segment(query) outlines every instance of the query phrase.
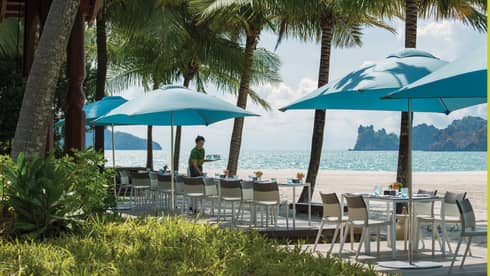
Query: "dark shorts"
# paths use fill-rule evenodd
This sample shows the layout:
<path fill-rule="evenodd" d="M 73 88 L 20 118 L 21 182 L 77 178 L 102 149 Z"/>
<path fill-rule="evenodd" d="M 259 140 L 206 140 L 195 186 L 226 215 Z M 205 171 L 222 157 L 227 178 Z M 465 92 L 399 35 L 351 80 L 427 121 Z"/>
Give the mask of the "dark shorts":
<path fill-rule="evenodd" d="M 189 169 L 191 178 L 192 177 L 197 177 L 202 175 L 200 174 L 199 173 L 195 168 L 194 166 L 190 166 Z M 201 172 L 202 172 L 203 169 L 202 166 L 198 166 Z"/>

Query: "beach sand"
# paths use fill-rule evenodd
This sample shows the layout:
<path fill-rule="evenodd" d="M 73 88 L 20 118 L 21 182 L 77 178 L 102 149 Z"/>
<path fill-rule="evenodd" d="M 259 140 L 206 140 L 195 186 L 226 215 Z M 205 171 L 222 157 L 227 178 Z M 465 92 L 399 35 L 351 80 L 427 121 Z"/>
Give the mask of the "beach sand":
<path fill-rule="evenodd" d="M 439 195 L 443 195 L 446 191 L 459 192 L 467 192 L 467 198 L 469 198 L 475 210 L 476 219 L 480 221 L 487 221 L 487 171 L 480 172 L 416 172 L 413 176 L 414 190 L 422 189 L 429 190 L 437 189 Z M 339 194 L 350 192 L 373 192 L 375 184 L 386 188 L 396 179 L 396 172 L 347 171 L 337 171 L 321 170 L 319 174 L 316 187 L 313 196 L 313 202 L 321 202 L 319 192 L 335 192 Z M 263 174 L 262 179 L 277 178 L 279 182 L 286 182 L 288 178 L 294 177 L 298 171 L 296 170 L 262 170 Z M 238 174 L 243 179 L 247 179 L 249 175 L 253 175 L 253 170 L 239 170 Z M 291 189 L 283 188 L 280 195 L 290 200 L 292 195 Z M 207 174 L 211 176 L 215 173 L 220 173 L 223 171 L 209 170 Z M 299 188 L 296 197 L 301 193 Z"/>

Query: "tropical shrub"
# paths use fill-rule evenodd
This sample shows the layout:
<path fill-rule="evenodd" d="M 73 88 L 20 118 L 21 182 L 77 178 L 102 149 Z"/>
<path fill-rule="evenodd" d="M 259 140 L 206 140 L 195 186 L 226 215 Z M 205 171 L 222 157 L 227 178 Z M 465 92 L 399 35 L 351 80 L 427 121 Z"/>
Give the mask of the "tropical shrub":
<path fill-rule="evenodd" d="M 15 163 L 8 157 L 1 157 L 0 162 L 0 183 L 5 193 L 0 202 L 0 216 L 7 216 L 11 219 L 4 222 L 2 227 L 2 220 L 0 220 L 0 235 L 6 233 L 8 229 L 18 235 L 25 235 L 32 238 L 51 236 L 63 232 L 76 230 L 84 218 L 105 212 L 110 207 L 115 205 L 115 201 L 111 184 L 114 176 L 113 170 L 103 169 L 104 161 L 102 155 L 90 150 L 73 153 L 75 157 L 65 156 L 59 159 L 50 156 L 46 158 L 32 157 L 26 158 L 21 154 Z M 13 228 L 7 226 L 11 224 L 13 218 Z"/>
<path fill-rule="evenodd" d="M 74 184 L 70 179 L 70 172 L 55 159 L 52 156 L 45 159 L 38 157 L 31 157 L 27 158 L 21 153 L 17 159 L 15 166 L 7 166 L 5 169 L 5 175 L 8 181 L 5 187 L 5 202 L 14 213 L 14 222 L 15 234 L 24 235 L 30 238 L 35 238 L 55 235 L 62 232 L 75 230 L 79 223 L 78 219 L 82 213 L 79 207 L 74 205 L 75 199 Z"/>
<path fill-rule="evenodd" d="M 339 258 L 316 256 L 301 249 L 299 245 L 287 247 L 281 245 L 254 232 L 247 232 L 230 229 L 222 229 L 215 225 L 195 223 L 178 218 L 162 218 L 160 219 L 129 220 L 121 222 L 109 222 L 102 220 L 87 224 L 84 234 L 78 236 L 67 235 L 60 238 L 43 241 L 29 242 L 16 241 L 12 242 L 0 241 L 0 274 L 14 274 L 18 273 L 40 275 L 48 274 L 89 275 L 251 275 L 375 275 L 374 269 L 357 263 L 345 261 Z"/>

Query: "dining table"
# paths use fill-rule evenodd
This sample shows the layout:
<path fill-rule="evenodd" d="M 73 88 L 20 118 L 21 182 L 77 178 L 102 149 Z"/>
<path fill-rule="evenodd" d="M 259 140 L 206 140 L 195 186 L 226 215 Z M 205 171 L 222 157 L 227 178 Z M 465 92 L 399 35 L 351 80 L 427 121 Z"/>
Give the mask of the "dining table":
<path fill-rule="evenodd" d="M 346 193 L 345 196 L 360 195 L 364 198 L 369 211 L 369 202 L 382 202 L 386 203 L 387 207 L 388 216 L 390 216 L 391 227 L 390 239 L 392 251 L 392 257 L 393 259 L 397 258 L 396 235 L 396 222 L 397 220 L 396 205 L 400 203 L 404 204 L 408 204 L 408 198 L 399 194 L 397 195 L 389 195 L 370 193 Z M 442 197 L 423 194 L 413 194 L 412 198 L 414 203 L 421 202 L 434 202 L 441 201 L 441 227 L 445 232 L 445 220 L 444 216 L 445 212 L 444 201 Z M 441 235 L 441 250 L 444 257 L 445 255 L 445 234 Z M 366 239 L 365 248 L 367 256 L 370 253 L 370 245 L 368 239 Z M 345 202 L 344 196 L 342 196 L 341 201 L 342 211 L 344 210 Z M 410 237 L 408 242 L 412 242 L 412 246 L 415 246 L 416 240 L 410 241 Z"/>

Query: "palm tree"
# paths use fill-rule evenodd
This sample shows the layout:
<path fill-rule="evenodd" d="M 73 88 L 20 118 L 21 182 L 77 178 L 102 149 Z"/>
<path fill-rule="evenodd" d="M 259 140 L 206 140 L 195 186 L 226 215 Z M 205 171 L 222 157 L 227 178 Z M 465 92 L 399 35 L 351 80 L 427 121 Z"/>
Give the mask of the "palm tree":
<path fill-rule="evenodd" d="M 446 19 L 450 18 L 459 20 L 479 31 L 486 31 L 487 25 L 486 9 L 487 5 L 487 0 L 468 0 L 462 1 L 440 0 L 403 0 L 405 15 L 405 48 L 416 48 L 417 30 L 417 22 L 418 16 L 423 18 Z M 406 183 L 408 158 L 408 122 L 409 116 L 408 112 L 401 112 L 400 133 L 397 174 L 397 181 L 401 183 Z"/>
<path fill-rule="evenodd" d="M 243 0 L 196 0 L 191 2 L 191 5 L 195 6 L 197 10 L 201 10 L 202 18 L 207 19 L 214 18 L 218 23 L 216 26 L 223 31 L 231 32 L 236 36 L 241 36 L 245 40 L 244 47 L 243 69 L 240 76 L 240 82 L 237 102 L 237 106 L 245 109 L 247 105 L 247 101 L 251 90 L 250 86 L 252 82 L 252 69 L 254 66 L 254 56 L 258 50 L 257 45 L 259 41 L 261 33 L 264 29 L 273 26 L 274 16 L 267 1 Z M 235 118 L 230 144 L 228 163 L 227 168 L 231 175 L 236 175 L 238 167 L 238 162 L 241 145 L 242 135 L 244 123 L 244 118 Z"/>
<path fill-rule="evenodd" d="M 105 95 L 105 86 L 107 71 L 107 44 L 106 21 L 106 3 L 103 3 L 103 5 L 98 12 L 97 16 L 96 27 L 97 58 L 97 66 L 96 85 L 95 100 L 101 100 Z M 104 126 L 95 126 L 95 137 L 94 148 L 96 151 L 103 152 L 104 150 Z"/>
<path fill-rule="evenodd" d="M 79 0 L 53 0 L 51 4 L 50 11 L 45 23 L 39 42 L 28 79 L 14 139 L 14 143 L 11 154 L 13 158 L 17 157 L 19 153 L 23 152 L 28 155 L 35 154 L 40 155 L 44 153 L 49 122 L 51 117 L 54 94 L 61 66 L 63 61 L 71 31 L 78 11 L 79 4 Z"/>
<path fill-rule="evenodd" d="M 194 13 L 188 8 L 188 1 L 181 0 L 168 3 L 157 7 L 153 12 L 159 16 L 154 15 L 145 18 L 147 24 L 161 27 L 152 30 L 152 36 L 148 35 L 146 31 L 139 34 L 134 32 L 126 39 L 119 43 L 121 51 L 115 63 L 115 68 L 119 71 L 112 81 L 117 86 L 138 83 L 148 88 L 150 80 L 153 84 L 168 83 L 183 79 L 183 84 L 186 88 L 194 81 L 198 91 L 205 92 L 205 83 L 212 82 L 221 90 L 236 93 L 237 81 L 242 70 L 242 65 L 234 61 L 242 59 L 243 51 L 239 44 L 230 39 L 228 34 L 216 31 L 210 28 L 212 22 L 206 21 L 197 22 Z M 276 56 L 268 52 L 263 52 L 257 58 L 256 64 L 252 71 L 254 81 L 270 82 L 278 80 L 279 61 Z M 178 168 L 180 152 L 181 128 L 177 128 L 175 141 L 174 168 Z M 252 90 L 251 95 L 252 100 L 266 108 L 270 107 L 259 96 Z M 144 29 L 149 30 L 147 26 L 140 26 Z"/>
<path fill-rule="evenodd" d="M 320 41 L 321 45 L 320 62 L 318 80 L 318 88 L 329 82 L 330 60 L 332 46 L 339 47 L 352 47 L 362 45 L 362 27 L 381 27 L 394 33 L 394 29 L 383 23 L 379 18 L 383 15 L 390 16 L 396 14 L 395 6 L 375 1 L 344 1 L 320 0 L 301 2 L 292 0 L 275 2 L 276 14 L 282 14 L 279 33 L 278 45 L 286 35 L 299 38 L 303 40 L 313 40 Z M 311 189 L 314 190 L 319 169 L 322 151 L 326 114 L 325 110 L 315 110 L 309 166 L 305 182 L 311 183 Z M 298 202 L 306 202 L 308 198 L 308 189 L 303 189 Z"/>

